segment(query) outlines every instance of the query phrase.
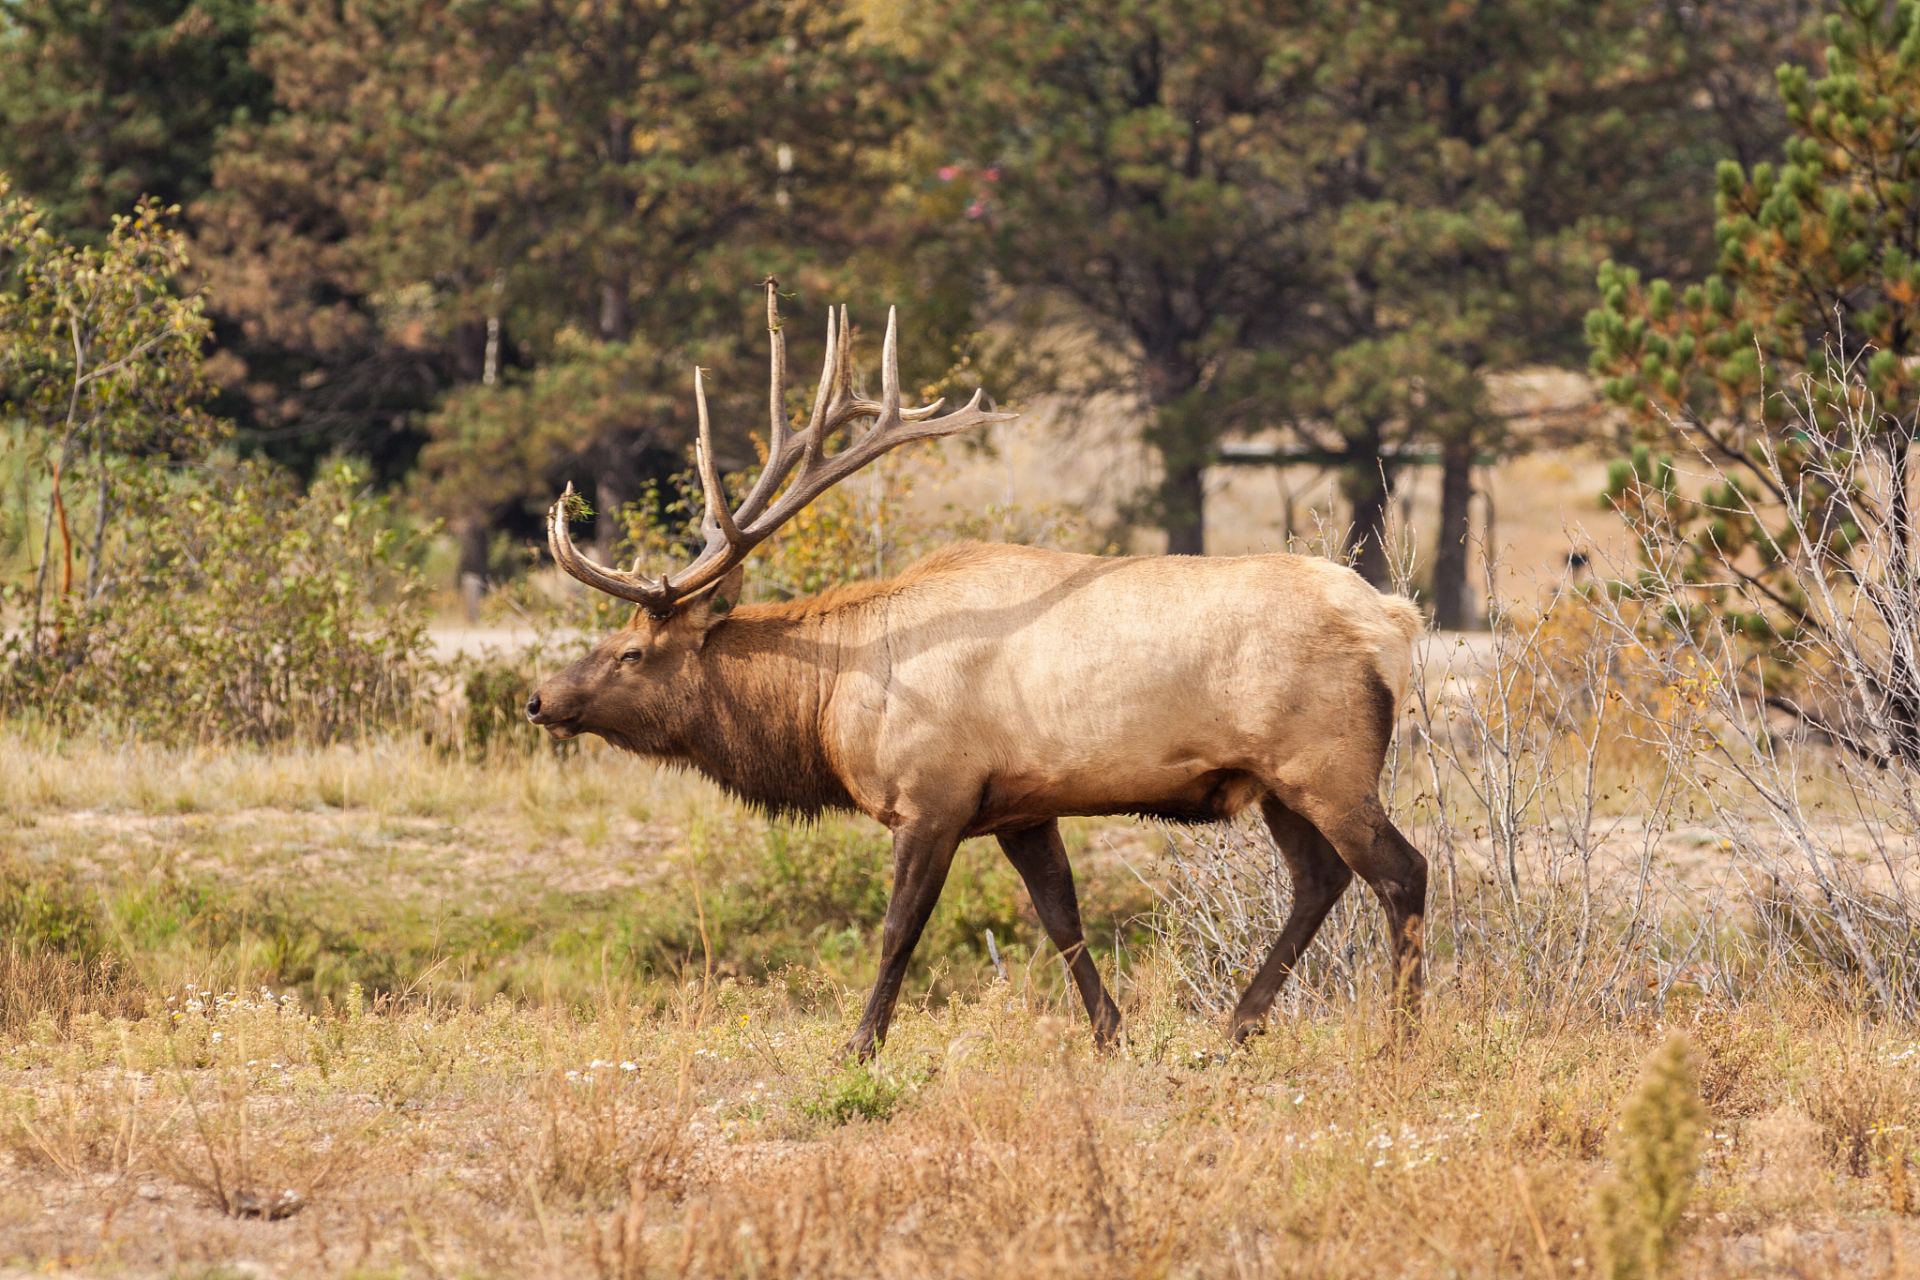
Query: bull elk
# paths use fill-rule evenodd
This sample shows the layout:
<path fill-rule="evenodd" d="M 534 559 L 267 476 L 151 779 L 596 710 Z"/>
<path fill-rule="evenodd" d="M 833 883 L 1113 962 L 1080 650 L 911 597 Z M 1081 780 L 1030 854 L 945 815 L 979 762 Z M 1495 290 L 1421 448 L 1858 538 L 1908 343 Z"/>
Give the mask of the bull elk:
<path fill-rule="evenodd" d="M 1298 556 L 1100 558 L 1010 545 L 956 544 L 930 554 L 891 580 L 863 582 L 780 603 L 740 604 L 744 559 L 819 494 L 893 448 L 1014 416 L 982 410 L 980 393 L 956 412 L 902 408 L 895 317 L 889 312 L 877 404 L 853 392 L 851 334 L 844 308 L 828 318 L 827 358 L 806 428 L 792 431 L 784 409 L 785 349 L 770 280 L 771 402 L 765 467 L 737 510 L 729 510 L 715 460 L 701 374 L 695 373 L 704 547 L 690 565 L 656 579 L 603 566 L 580 554 L 568 536 L 569 491 L 548 516 L 552 557 L 573 578 L 637 606 L 629 624 L 536 689 L 527 715 L 561 740 L 586 732 L 653 760 L 694 768 L 752 805 L 797 816 L 858 809 L 891 830 L 894 868 L 877 981 L 846 1052 L 864 1060 L 883 1042 L 907 966 L 963 838 L 992 834 L 1023 879 L 1046 933 L 1063 954 L 1101 1044 L 1115 1039 L 1121 1019 L 1085 946 L 1073 876 L 1057 822 L 1065 816 L 1139 815 L 1185 822 L 1223 821 L 1257 803 L 1292 876 L 1291 915 L 1231 1017 L 1236 1040 L 1257 1028 L 1330 909 L 1357 872 L 1386 910 L 1399 1010 L 1411 1013 L 1420 997 L 1427 862 L 1383 812 L 1377 786 L 1422 621 L 1411 602 L 1378 592 L 1347 567 Z M 827 441 L 861 418 L 873 425 L 834 455 Z"/>

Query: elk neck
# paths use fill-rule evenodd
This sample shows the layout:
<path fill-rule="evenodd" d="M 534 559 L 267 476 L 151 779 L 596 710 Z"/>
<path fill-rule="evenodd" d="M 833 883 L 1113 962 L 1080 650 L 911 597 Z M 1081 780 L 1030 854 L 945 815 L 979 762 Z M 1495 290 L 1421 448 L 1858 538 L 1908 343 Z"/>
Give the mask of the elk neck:
<path fill-rule="evenodd" d="M 684 760 L 733 794 L 768 812 L 814 819 L 827 809 L 851 810 L 856 806 L 831 763 L 823 734 L 823 714 L 838 674 L 842 631 L 852 621 L 847 608 L 819 599 L 771 605 L 743 605 L 710 632 L 699 656 L 699 702 L 682 724 Z"/>

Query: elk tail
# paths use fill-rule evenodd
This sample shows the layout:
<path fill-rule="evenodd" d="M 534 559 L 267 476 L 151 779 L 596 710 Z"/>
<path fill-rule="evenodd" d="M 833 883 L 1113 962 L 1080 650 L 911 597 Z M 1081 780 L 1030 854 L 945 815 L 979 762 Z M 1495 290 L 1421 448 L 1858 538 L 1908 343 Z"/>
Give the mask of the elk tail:
<path fill-rule="evenodd" d="M 1382 594 L 1381 603 L 1389 621 L 1400 633 L 1404 646 L 1396 655 L 1381 654 L 1384 661 L 1381 676 L 1393 696 L 1393 705 L 1396 711 L 1404 702 L 1411 679 L 1414 643 L 1425 627 L 1425 619 L 1418 607 L 1404 596 Z"/>

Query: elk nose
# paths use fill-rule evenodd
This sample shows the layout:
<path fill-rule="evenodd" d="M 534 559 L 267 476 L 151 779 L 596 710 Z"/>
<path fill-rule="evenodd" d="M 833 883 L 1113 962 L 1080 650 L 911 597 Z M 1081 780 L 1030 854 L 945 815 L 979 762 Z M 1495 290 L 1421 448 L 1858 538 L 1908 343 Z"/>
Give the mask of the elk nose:
<path fill-rule="evenodd" d="M 526 706 L 526 713 L 530 719 L 537 719 L 541 708 L 541 699 L 537 691 L 529 700 Z"/>

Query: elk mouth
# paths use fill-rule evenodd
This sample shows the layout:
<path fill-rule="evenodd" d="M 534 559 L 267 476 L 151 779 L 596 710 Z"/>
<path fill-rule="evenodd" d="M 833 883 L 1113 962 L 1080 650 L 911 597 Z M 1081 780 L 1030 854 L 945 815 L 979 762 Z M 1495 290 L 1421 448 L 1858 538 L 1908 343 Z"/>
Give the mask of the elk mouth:
<path fill-rule="evenodd" d="M 541 697 L 537 691 L 528 704 L 526 710 L 529 721 L 536 726 L 544 728 L 554 739 L 563 741 L 573 738 L 581 732 L 580 725 L 581 716 L 577 714 L 563 719 L 553 716 L 543 708 Z"/>

